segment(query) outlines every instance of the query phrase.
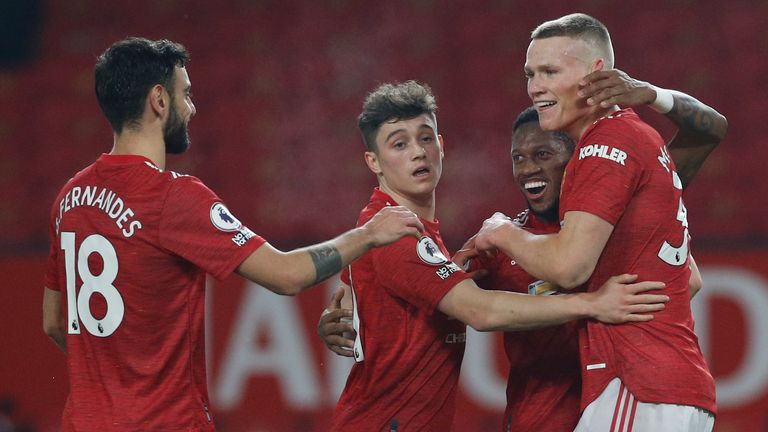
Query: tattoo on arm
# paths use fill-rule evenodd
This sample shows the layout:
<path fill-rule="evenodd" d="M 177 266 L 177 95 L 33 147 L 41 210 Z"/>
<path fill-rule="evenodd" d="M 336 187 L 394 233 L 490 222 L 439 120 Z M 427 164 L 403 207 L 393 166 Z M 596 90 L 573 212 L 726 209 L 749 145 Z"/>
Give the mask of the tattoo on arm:
<path fill-rule="evenodd" d="M 691 97 L 686 95 L 675 94 L 673 109 L 667 115 L 681 130 L 690 133 L 703 136 L 712 141 L 719 142 L 724 132 L 720 130 L 722 127 L 717 120 L 717 114 L 714 110 Z"/>
<path fill-rule="evenodd" d="M 342 268 L 342 262 L 341 255 L 334 245 L 325 244 L 311 247 L 308 251 L 313 261 L 316 272 L 316 278 L 314 283 L 318 283 L 339 272 Z"/>

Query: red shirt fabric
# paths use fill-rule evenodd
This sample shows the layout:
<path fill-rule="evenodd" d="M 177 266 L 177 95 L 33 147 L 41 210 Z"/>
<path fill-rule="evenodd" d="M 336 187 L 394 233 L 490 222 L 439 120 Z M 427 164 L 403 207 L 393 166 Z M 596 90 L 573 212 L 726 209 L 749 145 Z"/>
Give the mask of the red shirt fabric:
<path fill-rule="evenodd" d="M 551 432 L 572 431 L 577 424 L 580 416 L 581 379 L 579 363 L 578 322 L 571 322 L 563 325 L 528 331 L 504 332 L 504 347 L 510 366 L 506 392 L 507 402 L 501 431 L 530 431 Z M 480 257 L 472 262 L 473 268 L 483 268 L 489 271 L 489 275 L 477 282 L 482 288 L 529 293 L 529 286 L 541 282 L 530 275 L 505 254 L 499 253 L 492 258 Z M 532 212 L 526 210 L 515 217 L 518 224 L 534 234 L 550 234 L 558 232 L 560 227 L 558 222 L 551 223 L 537 218 Z"/>
<path fill-rule="evenodd" d="M 150 160 L 140 156 L 106 154 L 67 182 L 58 195 L 51 210 L 50 236 L 51 244 L 45 279 L 46 287 L 62 292 L 63 313 L 67 321 L 67 355 L 70 389 L 63 415 L 62 431 L 125 431 L 148 430 L 179 431 L 214 431 L 206 383 L 204 337 L 204 301 L 206 272 L 218 278 L 226 277 L 252 252 L 266 242 L 243 225 L 229 212 L 217 196 L 196 178 L 158 169 Z"/>
<path fill-rule="evenodd" d="M 587 284 L 588 291 L 595 291 L 611 276 L 624 273 L 638 274 L 640 280 L 663 281 L 667 287 L 655 292 L 668 295 L 671 299 L 664 311 L 655 313 L 655 319 L 650 322 L 612 325 L 589 321 L 581 328 L 580 338 L 583 384 L 582 409 L 596 398 L 613 377 L 619 377 L 640 402 L 665 403 L 696 406 L 715 413 L 715 385 L 699 346 L 690 307 L 689 280 L 689 238 L 686 213 L 682 198 L 682 188 L 662 138 L 630 109 L 625 109 L 599 120 L 585 132 L 566 168 L 560 206 L 561 217 L 569 211 L 581 211 L 593 214 L 611 223 L 614 229 Z"/>
<path fill-rule="evenodd" d="M 364 359 L 353 366 L 334 413 L 331 431 L 370 431 L 450 431 L 455 409 L 455 399 L 466 336 L 466 326 L 460 321 L 451 318 L 435 309 L 448 290 L 469 277 L 452 262 L 439 233 L 439 222 L 422 220 L 426 230 L 420 242 L 412 237 L 406 237 L 388 246 L 371 250 L 344 271 L 341 279 L 353 288 L 358 325 L 357 332 L 361 339 Z M 358 226 L 366 222 L 383 207 L 397 203 L 376 187 L 368 204 L 360 215 Z"/>

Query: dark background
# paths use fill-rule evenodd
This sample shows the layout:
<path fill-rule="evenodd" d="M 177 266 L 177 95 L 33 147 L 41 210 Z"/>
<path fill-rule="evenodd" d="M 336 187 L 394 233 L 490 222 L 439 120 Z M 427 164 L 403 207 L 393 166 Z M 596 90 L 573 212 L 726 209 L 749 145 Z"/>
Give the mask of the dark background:
<path fill-rule="evenodd" d="M 690 93 L 727 115 L 730 125 L 726 139 L 710 158 L 685 196 L 695 248 L 765 247 L 768 233 L 768 185 L 763 176 L 766 131 L 764 77 L 768 72 L 768 3 L 753 1 L 589 1 L 569 2 L 471 1 L 319 2 L 273 1 L 186 2 L 173 0 L 32 2 L 13 0 L 4 3 L 0 29 L 0 106 L 0 254 L 41 254 L 47 249 L 47 223 L 52 200 L 67 178 L 111 148 L 111 130 L 98 108 L 93 91 L 93 66 L 96 56 L 116 40 L 131 35 L 171 39 L 185 44 L 193 58 L 188 68 L 198 113 L 189 126 L 194 145 L 187 154 L 171 158 L 167 168 L 197 176 L 223 197 L 239 218 L 281 248 L 328 238 L 352 226 L 376 181 L 362 161 L 363 147 L 356 128 L 356 118 L 365 94 L 381 82 L 415 79 L 431 84 L 438 100 L 440 130 L 446 141 L 445 175 L 438 190 L 438 216 L 450 247 L 455 248 L 495 210 L 517 213 L 525 204 L 512 183 L 508 152 L 511 121 L 528 103 L 522 70 L 529 33 L 540 22 L 579 10 L 600 18 L 612 33 L 617 66 L 636 78 Z M 673 131 L 666 119 L 644 108 L 639 112 L 669 138 Z"/>

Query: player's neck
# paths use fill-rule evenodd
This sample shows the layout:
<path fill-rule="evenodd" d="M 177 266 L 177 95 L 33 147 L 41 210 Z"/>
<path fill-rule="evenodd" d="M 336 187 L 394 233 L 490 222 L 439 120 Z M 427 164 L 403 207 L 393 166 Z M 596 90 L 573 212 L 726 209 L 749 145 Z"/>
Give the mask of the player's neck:
<path fill-rule="evenodd" d="M 124 129 L 122 133 L 114 135 L 113 147 L 110 154 L 123 154 L 144 156 L 152 161 L 161 170 L 165 169 L 166 158 L 165 145 L 161 135 L 154 134 L 150 134 L 140 131 L 132 131 Z"/>
<path fill-rule="evenodd" d="M 621 109 L 616 104 L 608 108 L 598 108 L 590 112 L 575 123 L 567 132 L 570 138 L 576 142 L 579 142 L 584 133 L 597 121 Z"/>
<path fill-rule="evenodd" d="M 434 189 L 431 193 L 420 196 L 411 196 L 399 193 L 383 184 L 380 184 L 380 189 L 394 199 L 398 205 L 404 206 L 413 212 L 422 219 L 429 221 L 434 221 L 435 217 L 435 194 Z"/>

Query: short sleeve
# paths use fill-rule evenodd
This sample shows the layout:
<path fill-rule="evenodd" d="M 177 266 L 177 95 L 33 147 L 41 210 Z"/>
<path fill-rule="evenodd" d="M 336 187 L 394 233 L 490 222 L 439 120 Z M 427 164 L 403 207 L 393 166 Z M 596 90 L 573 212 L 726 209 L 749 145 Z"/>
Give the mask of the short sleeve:
<path fill-rule="evenodd" d="M 590 133 L 581 141 L 585 143 L 577 147 L 564 181 L 561 213 L 565 214 L 569 211 L 583 211 L 598 216 L 615 226 L 632 198 L 639 183 L 642 172 L 642 165 L 633 149 L 633 143 L 626 135 L 606 128 L 608 130 Z"/>
<path fill-rule="evenodd" d="M 158 235 L 161 246 L 189 261 L 219 279 L 226 277 L 249 255 L 266 241 L 246 227 L 232 214 L 219 197 L 194 177 L 183 177 L 174 180 L 162 208 Z"/>
<path fill-rule="evenodd" d="M 423 237 L 418 241 L 412 237 L 406 237 L 388 246 L 373 250 L 373 265 L 380 282 L 390 294 L 418 307 L 433 313 L 439 303 L 448 291 L 460 282 L 468 278 L 467 274 L 447 257 L 446 251 L 428 237 Z"/>
<path fill-rule="evenodd" d="M 469 263 L 469 271 L 472 272 L 480 270 L 485 270 L 489 273 L 484 277 L 476 281 L 477 285 L 482 288 L 488 290 L 499 289 L 495 287 L 497 284 L 499 265 L 499 257 L 503 255 L 501 252 L 495 255 L 490 257 L 482 254 L 472 259 Z"/>

